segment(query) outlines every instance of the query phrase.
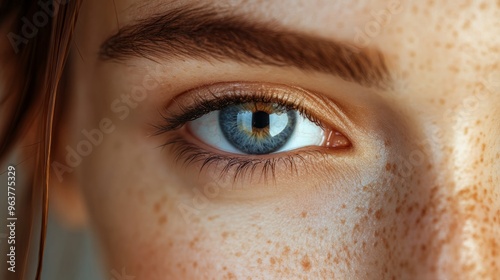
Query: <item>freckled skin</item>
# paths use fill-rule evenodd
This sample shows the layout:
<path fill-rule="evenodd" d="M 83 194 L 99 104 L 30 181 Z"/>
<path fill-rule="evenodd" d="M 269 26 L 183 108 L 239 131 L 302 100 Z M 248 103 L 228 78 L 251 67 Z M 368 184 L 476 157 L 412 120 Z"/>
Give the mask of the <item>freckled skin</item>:
<path fill-rule="evenodd" d="M 221 62 L 214 62 L 217 70 L 198 71 L 206 66 L 206 62 L 165 61 L 161 89 L 142 103 L 123 121 L 114 120 L 118 128 L 78 166 L 76 175 L 84 194 L 91 226 L 98 237 L 109 270 L 125 267 L 128 273 L 140 279 L 496 279 L 500 273 L 500 106 L 499 78 L 500 74 L 500 3 L 496 1 L 401 1 L 401 8 L 368 42 L 384 53 L 395 83 L 386 91 L 376 90 L 370 94 L 377 103 L 368 103 L 363 115 L 373 121 L 356 124 L 382 143 L 380 153 L 370 151 L 369 158 L 386 155 L 373 180 L 363 185 L 347 184 L 353 175 L 341 167 L 335 172 L 319 172 L 323 163 L 318 162 L 310 172 L 299 170 L 299 176 L 287 184 L 278 182 L 268 191 L 248 183 L 240 183 L 246 187 L 230 191 L 231 180 L 220 180 L 219 193 L 186 220 L 178 205 L 191 205 L 196 192 L 217 178 L 216 171 L 199 173 L 197 168 L 181 168 L 170 151 L 157 149 L 163 140 L 146 137 L 141 126 L 157 116 L 151 112 L 179 92 L 180 84 L 211 78 L 242 80 L 257 71 L 248 66 L 233 69 Z M 81 129 L 92 127 L 103 117 L 111 115 L 109 104 L 141 79 L 147 71 L 132 63 L 132 71 L 126 72 L 123 65 L 100 65 L 95 62 L 99 43 L 116 30 L 116 18 L 111 2 L 87 1 L 82 8 L 76 38 L 85 62 L 75 59 L 75 91 L 79 104 L 73 113 L 75 122 L 72 128 L 76 139 Z M 222 4 L 260 20 L 272 20 L 290 29 L 356 44 L 356 28 L 363 29 L 375 17 L 370 13 L 388 9 L 388 1 L 269 1 L 255 2 L 235 0 Z M 278 76 L 288 70 L 274 70 L 254 77 L 277 77 L 293 83 L 308 83 L 302 72 Z M 116 1 L 121 26 L 129 23 L 136 9 L 125 9 L 139 0 Z M 356 147 L 372 144 L 367 139 L 351 139 Z M 362 170 L 369 170 L 364 161 L 354 158 Z"/>

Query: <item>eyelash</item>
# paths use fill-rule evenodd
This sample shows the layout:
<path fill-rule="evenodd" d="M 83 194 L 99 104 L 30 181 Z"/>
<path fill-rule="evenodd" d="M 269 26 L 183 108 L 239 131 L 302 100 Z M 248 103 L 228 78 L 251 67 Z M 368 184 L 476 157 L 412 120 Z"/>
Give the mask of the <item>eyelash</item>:
<path fill-rule="evenodd" d="M 276 103 L 282 105 L 289 110 L 295 110 L 308 119 L 320 127 L 324 128 L 323 123 L 317 118 L 310 114 L 301 104 L 300 100 L 293 102 L 286 98 L 277 94 L 262 94 L 257 93 L 241 95 L 239 94 L 233 95 L 226 95 L 207 100 L 202 97 L 194 100 L 194 104 L 189 106 L 178 104 L 181 113 L 172 115 L 165 109 L 161 115 L 166 123 L 160 125 L 156 125 L 157 130 L 156 135 L 178 129 L 186 123 L 194 120 L 204 115 L 213 111 L 220 110 L 228 106 L 238 104 L 249 102 Z"/>
<path fill-rule="evenodd" d="M 255 156 L 224 155 L 223 153 L 213 153 L 189 141 L 179 135 L 171 135 L 161 147 L 172 147 L 175 154 L 175 161 L 183 161 L 185 166 L 201 162 L 200 172 L 212 165 L 224 164 L 220 176 L 224 176 L 234 170 L 233 183 L 239 178 L 250 177 L 260 168 L 261 174 L 265 180 L 269 179 L 269 174 L 274 181 L 276 178 L 276 170 L 278 166 L 288 169 L 292 173 L 298 174 L 297 164 L 301 163 L 304 168 L 308 166 L 312 158 L 325 157 L 324 148 L 320 147 L 310 147 L 295 153 L 285 152 L 271 155 Z M 290 110 L 296 110 L 303 116 L 322 128 L 326 128 L 320 120 L 305 109 L 300 98 L 292 100 L 292 96 L 269 91 L 259 92 L 238 93 L 227 89 L 224 95 L 218 96 L 210 92 L 212 97 L 208 99 L 204 96 L 195 96 L 191 105 L 177 104 L 179 113 L 172 113 L 166 107 L 159 112 L 164 122 L 154 126 L 156 130 L 153 135 L 159 135 L 178 130 L 187 123 L 213 111 L 220 110 L 231 105 L 249 102 L 278 103 Z"/>
<path fill-rule="evenodd" d="M 317 150 L 301 151 L 301 155 L 297 153 L 277 156 L 269 158 L 247 158 L 239 156 L 228 156 L 220 154 L 216 154 L 203 149 L 179 136 L 174 136 L 167 141 L 162 147 L 171 146 L 175 147 L 175 161 L 182 160 L 185 166 L 192 163 L 201 162 L 200 172 L 214 164 L 217 165 L 223 163 L 224 165 L 220 172 L 220 177 L 226 176 L 234 169 L 233 180 L 233 184 L 239 178 L 252 177 L 260 166 L 260 173 L 266 181 L 270 178 L 276 180 L 276 171 L 278 164 L 283 163 L 286 168 L 292 173 L 298 174 L 298 160 L 305 166 L 309 166 L 309 156 L 325 156 Z"/>

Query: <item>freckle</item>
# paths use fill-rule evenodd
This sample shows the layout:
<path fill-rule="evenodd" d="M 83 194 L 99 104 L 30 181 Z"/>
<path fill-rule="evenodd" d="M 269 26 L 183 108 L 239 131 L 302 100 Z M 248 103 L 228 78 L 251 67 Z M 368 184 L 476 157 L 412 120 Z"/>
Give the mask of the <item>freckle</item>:
<path fill-rule="evenodd" d="M 413 14 L 418 14 L 418 10 L 419 11 L 417 6 L 414 5 L 414 7 L 413 5 L 411 10 Z"/>
<path fill-rule="evenodd" d="M 470 20 L 466 20 L 462 27 L 464 29 L 468 29 L 470 26 Z"/>
<path fill-rule="evenodd" d="M 261 214 L 259 213 L 252 215 L 252 220 L 256 220 L 260 218 L 261 216 Z"/>
<path fill-rule="evenodd" d="M 257 261 L 258 264 L 262 264 L 262 259 L 260 258 L 258 258 Z"/>
<path fill-rule="evenodd" d="M 167 221 L 167 217 L 164 215 L 163 215 L 159 218 L 158 222 L 161 226 L 162 225 L 166 223 Z"/>
<path fill-rule="evenodd" d="M 211 216 L 207 218 L 209 221 L 212 221 L 220 217 L 218 216 L 220 215 L 213 215 L 215 216 Z"/>
<path fill-rule="evenodd" d="M 189 245 L 191 249 L 192 248 L 193 249 L 196 244 L 199 240 L 199 239 L 200 238 L 196 237 L 192 240 L 191 241 Z"/>
<path fill-rule="evenodd" d="M 360 227 L 358 223 L 356 223 L 355 226 L 354 226 L 352 231 L 353 233 L 358 231 L 359 232 L 360 231 Z"/>
<path fill-rule="evenodd" d="M 195 262 L 194 261 L 192 265 L 194 269 L 195 268 L 198 266 L 198 265 L 196 261 Z"/>
<path fill-rule="evenodd" d="M 343 203 L 341 207 L 344 209 L 346 208 L 346 205 L 344 204 Z"/>
<path fill-rule="evenodd" d="M 482 3 L 481 3 L 479 7 L 480 7 L 481 10 L 486 10 L 488 8 L 488 4 L 484 2 Z"/>
<path fill-rule="evenodd" d="M 389 163 L 388 162 L 385 166 L 386 171 L 389 171 L 391 168 L 391 164 Z"/>
<path fill-rule="evenodd" d="M 455 74 L 460 72 L 460 68 L 459 68 L 455 65 L 451 65 L 447 68 L 452 72 L 455 73 Z"/>
<path fill-rule="evenodd" d="M 241 256 L 241 252 L 236 252 L 235 255 L 236 257 L 240 257 Z"/>
<path fill-rule="evenodd" d="M 378 209 L 375 213 L 375 217 L 378 221 L 379 220 L 382 218 L 383 213 L 382 209 Z"/>
<path fill-rule="evenodd" d="M 311 263 L 308 256 L 306 255 L 302 258 L 301 263 L 302 267 L 305 271 L 309 271 L 311 268 Z"/>
<path fill-rule="evenodd" d="M 273 257 L 271 257 L 270 260 L 271 265 L 274 265 L 276 262 L 275 258 Z"/>
<path fill-rule="evenodd" d="M 166 203 L 168 199 L 169 198 L 165 195 L 164 194 L 156 204 L 155 202 L 154 208 L 154 212 L 157 213 L 160 211 L 162 205 Z"/>
<path fill-rule="evenodd" d="M 303 218 L 306 218 L 307 214 L 306 210 L 305 212 L 304 210 L 301 214 L 302 219 Z"/>
<path fill-rule="evenodd" d="M 228 235 L 228 232 L 224 232 L 226 231 L 222 232 L 221 236 L 222 236 L 223 239 L 226 239 Z"/>
<path fill-rule="evenodd" d="M 345 219 L 341 219 L 340 222 L 342 225 L 345 225 L 346 221 Z"/>
<path fill-rule="evenodd" d="M 290 251 L 290 250 L 289 246 L 285 246 L 284 251 L 283 249 L 282 255 L 288 255 Z"/>

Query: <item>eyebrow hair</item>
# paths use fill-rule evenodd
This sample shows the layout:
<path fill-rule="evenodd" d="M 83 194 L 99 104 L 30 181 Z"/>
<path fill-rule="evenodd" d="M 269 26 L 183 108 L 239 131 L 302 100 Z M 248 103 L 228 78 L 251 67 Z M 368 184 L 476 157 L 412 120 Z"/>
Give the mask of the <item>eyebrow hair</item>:
<path fill-rule="evenodd" d="M 130 25 L 122 27 L 118 32 L 104 41 L 100 48 L 99 57 L 102 61 L 121 61 L 137 57 L 141 57 L 154 60 L 158 58 L 169 59 L 175 58 L 214 59 L 221 61 L 229 59 L 251 65 L 267 65 L 281 67 L 290 66 L 300 69 L 317 71 L 338 76 L 345 80 L 367 86 L 380 86 L 388 81 L 390 76 L 382 53 L 378 50 L 366 47 L 359 49 L 345 42 L 334 41 L 280 29 L 278 24 L 271 22 L 264 23 L 247 20 L 242 16 L 207 7 L 180 7 L 138 21 Z"/>

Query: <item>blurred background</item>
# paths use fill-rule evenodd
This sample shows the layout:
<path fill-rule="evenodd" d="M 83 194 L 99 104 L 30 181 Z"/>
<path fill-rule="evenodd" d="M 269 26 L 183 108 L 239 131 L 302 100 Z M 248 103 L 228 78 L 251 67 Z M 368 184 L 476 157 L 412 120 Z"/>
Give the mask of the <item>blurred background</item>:
<path fill-rule="evenodd" d="M 45 280 L 125 280 L 120 278 L 120 274 L 111 272 L 107 274 L 108 278 L 104 276 L 102 264 L 96 244 L 95 240 L 89 230 L 71 230 L 64 227 L 49 208 L 49 220 L 47 232 L 46 247 L 44 258 L 44 265 L 42 279 Z M 16 167 L 16 206 L 20 206 L 20 198 L 25 186 L 23 175 L 23 162 L 13 158 L 0 165 L 0 219 L 1 223 L 0 232 L 1 263 L 2 271 L 0 275 L 0 279 L 4 279 L 4 271 L 8 268 L 6 267 L 8 248 L 9 244 L 7 244 L 8 237 L 7 218 L 7 167 L 11 164 Z M 16 226 L 31 222 L 25 220 L 16 212 L 17 217 Z M 36 268 L 36 256 L 30 260 L 33 267 L 33 273 Z M 16 244 L 27 241 L 16 236 Z M 35 234 L 38 240 L 39 233 L 36 229 Z M 38 243 L 34 243 L 34 247 L 38 248 Z M 41 217 L 38 213 L 36 217 Z"/>

